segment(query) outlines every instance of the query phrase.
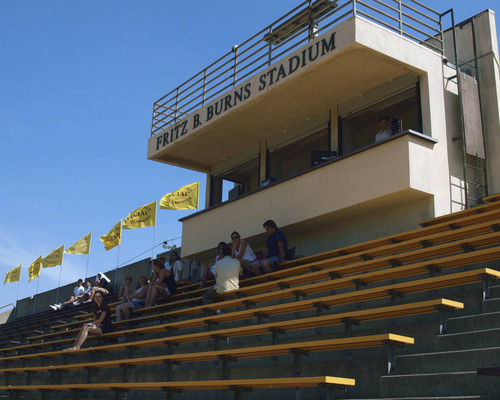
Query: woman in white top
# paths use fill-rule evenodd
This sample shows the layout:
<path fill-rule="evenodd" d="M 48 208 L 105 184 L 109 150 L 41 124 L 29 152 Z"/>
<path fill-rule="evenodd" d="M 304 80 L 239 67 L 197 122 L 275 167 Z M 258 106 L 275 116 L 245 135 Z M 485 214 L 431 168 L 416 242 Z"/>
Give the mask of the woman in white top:
<path fill-rule="evenodd" d="M 242 240 L 238 232 L 234 231 L 231 235 L 232 245 L 232 257 L 237 259 L 240 261 L 241 267 L 245 269 L 249 269 L 252 262 L 256 260 L 256 256 L 248 243 L 244 240 Z"/>
<path fill-rule="evenodd" d="M 183 274 L 184 264 L 177 252 L 173 251 L 171 251 L 170 256 L 170 260 L 167 267 L 174 276 L 175 282 L 179 282 L 183 280 Z"/>

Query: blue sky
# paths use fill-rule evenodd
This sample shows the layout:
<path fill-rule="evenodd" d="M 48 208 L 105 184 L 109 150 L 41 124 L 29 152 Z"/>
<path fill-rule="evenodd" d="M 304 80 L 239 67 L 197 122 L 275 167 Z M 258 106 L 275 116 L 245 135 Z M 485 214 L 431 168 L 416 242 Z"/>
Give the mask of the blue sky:
<path fill-rule="evenodd" d="M 88 275 L 112 269 L 163 241 L 181 237 L 182 226 L 178 219 L 193 212 L 159 210 L 157 227 L 123 231 L 121 248 L 105 251 L 99 238 L 136 208 L 155 200 L 183 185 L 200 180 L 200 204 L 203 208 L 205 189 L 205 175 L 150 161 L 146 157 L 153 102 L 196 73 L 300 3 L 294 0 L 234 0 L 175 2 L 171 1 L 89 0 L 82 2 L 63 0 L 1 0 L 0 5 L 0 149 L 0 272 L 2 283 L 7 271 L 22 263 L 21 282 L 1 286 L 0 307 L 36 293 L 58 286 L 60 267 L 43 269 L 40 278 L 28 283 L 28 267 L 39 255 L 45 255 L 62 244 L 67 247 L 88 233 L 93 233 Z M 493 0 L 460 1 L 444 0 L 421 0 L 439 12 L 454 7 L 457 22 L 497 5 Z M 83 276 L 87 265 L 87 255 L 64 255 L 61 284 L 70 283 Z M 178 239 L 170 243 L 180 246 L 182 242 Z M 151 251 L 140 258 L 151 256 Z"/>

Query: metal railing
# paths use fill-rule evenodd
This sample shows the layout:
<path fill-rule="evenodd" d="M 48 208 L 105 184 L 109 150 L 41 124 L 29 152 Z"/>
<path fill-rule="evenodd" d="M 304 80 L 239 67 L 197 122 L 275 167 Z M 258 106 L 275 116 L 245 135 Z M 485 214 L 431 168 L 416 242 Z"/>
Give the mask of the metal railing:
<path fill-rule="evenodd" d="M 277 61 L 335 25 L 354 16 L 361 16 L 412 40 L 439 52 L 443 53 L 443 28 L 440 13 L 415 0 L 307 0 L 241 44 L 235 46 L 219 59 L 167 94 L 154 103 L 151 136 L 156 135 L 216 97 Z"/>
<path fill-rule="evenodd" d="M 0 307 L 0 310 L 7 307 L 12 306 L 14 309 L 15 307 L 14 303 L 10 303 L 8 304 L 7 304 L 3 306 Z"/>

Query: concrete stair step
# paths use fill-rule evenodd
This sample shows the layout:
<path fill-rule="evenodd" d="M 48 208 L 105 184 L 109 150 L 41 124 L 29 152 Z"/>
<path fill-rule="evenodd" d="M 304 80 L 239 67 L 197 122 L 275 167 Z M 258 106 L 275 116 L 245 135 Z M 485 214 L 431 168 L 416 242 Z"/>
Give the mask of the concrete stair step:
<path fill-rule="evenodd" d="M 495 328 L 493 329 L 489 329 L 467 332 L 463 332 L 451 334 L 439 335 L 437 338 L 437 348 L 438 352 L 449 351 L 479 349 L 490 347 L 496 347 L 500 342 L 500 328 Z"/>
<path fill-rule="evenodd" d="M 462 372 L 474 370 L 478 367 L 493 367 L 500 366 L 500 347 L 489 348 L 451 351 L 420 354 L 402 355 L 398 356 L 396 362 L 396 374 L 400 375 L 411 374 L 435 373 L 458 372 Z"/>
<path fill-rule="evenodd" d="M 381 377 L 381 397 L 384 398 L 411 396 L 430 398 L 442 396 L 498 396 L 500 392 L 500 379 L 495 376 L 479 376 L 475 370 L 462 372 L 421 374 L 387 376 Z"/>
<path fill-rule="evenodd" d="M 350 399 L 348 400 L 498 400 L 498 395 L 478 395 L 476 396 L 449 396 L 431 397 L 427 396 L 423 397 L 401 397 L 381 398 L 377 397 L 377 398 Z"/>
<path fill-rule="evenodd" d="M 488 329 L 500 328 L 500 311 L 496 311 L 498 312 L 493 312 L 473 315 L 449 318 L 447 324 L 447 331 L 449 334 Z"/>
<path fill-rule="evenodd" d="M 483 301 L 483 312 L 486 313 L 491 313 L 495 312 L 500 311 L 500 298 L 491 298 Z"/>
<path fill-rule="evenodd" d="M 496 286 L 490 286 L 490 298 L 500 298 L 500 286 L 498 285 L 494 285 Z"/>

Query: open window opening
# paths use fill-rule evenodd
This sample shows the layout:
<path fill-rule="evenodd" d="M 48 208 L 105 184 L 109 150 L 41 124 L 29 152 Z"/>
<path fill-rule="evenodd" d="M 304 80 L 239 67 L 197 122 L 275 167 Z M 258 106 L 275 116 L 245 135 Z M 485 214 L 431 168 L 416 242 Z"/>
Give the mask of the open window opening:
<path fill-rule="evenodd" d="M 259 186 L 259 161 L 257 157 L 232 169 L 216 175 L 213 175 L 211 179 L 211 191 L 210 206 L 213 206 L 225 201 L 234 199 L 242 195 L 257 189 Z"/>
<path fill-rule="evenodd" d="M 346 155 L 371 144 L 389 138 L 394 135 L 410 129 L 418 132 L 422 131 L 420 104 L 419 94 L 416 86 L 348 115 L 339 117 L 339 145 L 342 155 Z"/>
<path fill-rule="evenodd" d="M 329 131 L 328 127 L 325 127 L 312 134 L 291 143 L 275 149 L 270 149 L 268 157 L 268 182 L 272 182 L 287 178 L 309 169 L 313 166 L 325 161 L 337 154 L 330 151 Z"/>

